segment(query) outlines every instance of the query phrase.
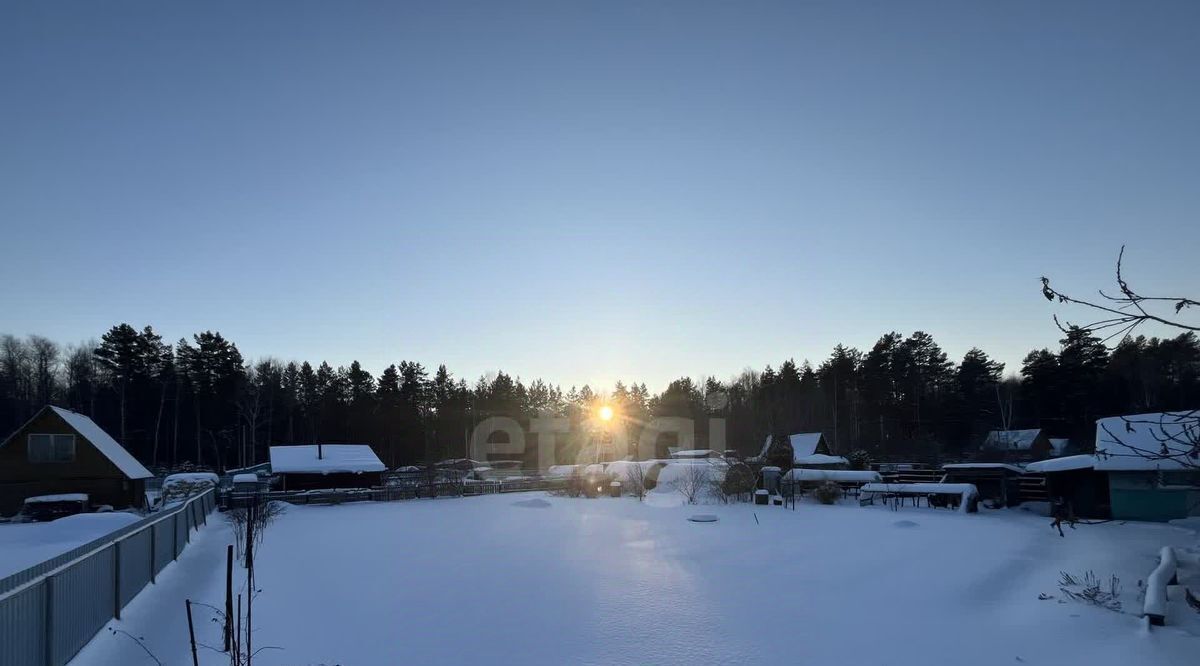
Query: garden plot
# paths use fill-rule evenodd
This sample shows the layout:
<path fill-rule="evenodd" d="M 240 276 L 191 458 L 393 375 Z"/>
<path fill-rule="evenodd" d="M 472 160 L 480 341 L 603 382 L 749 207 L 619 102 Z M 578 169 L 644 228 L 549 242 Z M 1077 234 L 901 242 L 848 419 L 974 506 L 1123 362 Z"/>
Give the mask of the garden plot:
<path fill-rule="evenodd" d="M 1198 536 L 1182 528 L 1149 524 L 1082 525 L 1061 538 L 1042 517 L 1008 509 L 969 515 L 934 509 L 801 505 L 795 510 L 747 505 L 682 506 L 660 493 L 645 503 L 629 498 L 574 499 L 529 493 L 440 500 L 292 507 L 268 529 L 259 556 L 254 645 L 281 647 L 260 653 L 254 664 L 615 664 L 1022 664 L 1189 664 L 1200 649 L 1200 626 L 1190 618 L 1147 633 L 1138 615 L 1138 581 L 1149 573 L 1163 544 L 1193 549 Z M 227 528 L 212 520 L 175 568 L 133 602 L 111 627 L 130 632 L 166 664 L 189 664 L 184 597 L 220 605 Z M 1058 588 L 1063 571 L 1079 577 L 1092 570 L 1101 580 L 1120 577 L 1122 613 L 1070 600 Z M 131 638 L 102 631 L 73 664 L 153 664 Z M 202 643 L 220 645 L 219 627 L 205 618 L 197 620 Z M 224 656 L 201 648 L 201 664 L 229 663 Z M 717 522 L 689 522 L 698 513 L 717 517 Z"/>
<path fill-rule="evenodd" d="M 38 564 L 124 527 L 141 519 L 140 515 L 124 512 L 76 514 L 48 522 L 32 523 L 0 523 L 0 578 L 4 577 Z"/>

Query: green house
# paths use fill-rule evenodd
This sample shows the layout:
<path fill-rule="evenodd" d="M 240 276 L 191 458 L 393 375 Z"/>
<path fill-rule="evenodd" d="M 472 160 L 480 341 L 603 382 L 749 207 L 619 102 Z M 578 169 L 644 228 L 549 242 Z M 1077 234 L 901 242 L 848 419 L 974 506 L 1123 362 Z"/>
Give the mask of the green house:
<path fill-rule="evenodd" d="M 1145 414 L 1108 418 L 1097 421 L 1095 469 L 1108 475 L 1112 518 L 1122 520 L 1166 521 L 1200 514 L 1200 409 L 1191 411 Z"/>

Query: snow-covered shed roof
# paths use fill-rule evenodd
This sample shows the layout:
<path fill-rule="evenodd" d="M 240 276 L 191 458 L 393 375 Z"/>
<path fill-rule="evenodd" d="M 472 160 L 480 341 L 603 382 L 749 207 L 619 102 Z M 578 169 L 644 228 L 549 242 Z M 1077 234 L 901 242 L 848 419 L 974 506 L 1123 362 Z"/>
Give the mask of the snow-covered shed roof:
<path fill-rule="evenodd" d="M 51 410 L 118 468 L 119 471 L 129 479 L 133 480 L 149 478 L 153 476 L 141 463 L 106 432 L 87 416 L 57 406 L 47 405 L 24 425 L 29 424 L 46 410 Z M 6 445 L 16 432 L 0 443 L 1 447 Z"/>
<path fill-rule="evenodd" d="M 1049 473 L 1093 469 L 1095 465 L 1095 457 L 1091 455 L 1074 455 L 1038 461 L 1028 464 L 1025 469 L 1029 472 L 1038 473 Z"/>
<path fill-rule="evenodd" d="M 958 463 L 946 464 L 942 466 L 942 470 L 971 470 L 994 469 L 1000 469 L 1010 471 L 1019 474 L 1025 470 L 1020 466 L 1006 463 L 988 462 L 973 462 L 971 463 Z"/>
<path fill-rule="evenodd" d="M 989 432 L 983 445 L 985 449 L 1020 450 L 1029 450 L 1041 432 L 1041 429 L 1024 429 L 1022 430 L 994 430 Z"/>
<path fill-rule="evenodd" d="M 843 457 L 817 453 L 815 454 L 794 457 L 793 461 L 793 465 L 797 466 L 812 465 L 829 465 L 848 464 L 849 461 Z"/>
<path fill-rule="evenodd" d="M 678 450 L 670 453 L 671 458 L 675 458 L 679 459 L 686 458 L 704 458 L 723 457 L 722 453 L 718 451 L 710 449 L 695 449 L 691 450 Z"/>
<path fill-rule="evenodd" d="M 237 484 L 256 484 L 259 482 L 259 478 L 256 474 L 250 473 L 240 473 L 232 476 L 232 483 Z"/>
<path fill-rule="evenodd" d="M 817 450 L 822 441 L 822 433 L 818 432 L 811 433 L 802 433 L 792 434 L 788 436 L 791 445 L 793 449 L 794 459 L 798 460 L 804 457 L 810 456 L 817 453 Z M 765 440 L 760 455 L 765 458 L 769 450 L 772 440 L 772 436 L 768 435 Z"/>
<path fill-rule="evenodd" d="M 1095 469 L 1103 471 L 1143 471 L 1187 469 L 1200 466 L 1200 409 L 1176 412 L 1152 413 L 1101 419 L 1097 421 Z"/>
<path fill-rule="evenodd" d="M 381 472 L 387 469 L 368 444 L 323 444 L 318 459 L 318 445 L 291 445 L 270 447 L 270 456 L 272 471 L 276 473 L 299 473 L 316 474 Z"/>
<path fill-rule="evenodd" d="M 64 502 L 88 502 L 89 496 L 83 493 L 67 493 L 65 494 L 44 495 L 25 498 L 22 503 L 27 504 L 51 503 Z"/>

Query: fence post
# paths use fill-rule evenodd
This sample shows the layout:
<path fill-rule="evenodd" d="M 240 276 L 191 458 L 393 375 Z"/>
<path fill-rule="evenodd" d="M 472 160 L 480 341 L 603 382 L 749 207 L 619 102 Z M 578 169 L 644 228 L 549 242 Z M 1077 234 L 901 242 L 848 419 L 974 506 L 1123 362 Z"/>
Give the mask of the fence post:
<path fill-rule="evenodd" d="M 46 666 L 55 666 L 53 657 L 54 633 L 53 629 L 54 625 L 53 599 L 54 597 L 54 575 L 48 575 L 43 580 L 43 585 L 45 589 L 44 610 L 44 658 Z"/>
<path fill-rule="evenodd" d="M 121 616 L 121 579 L 120 575 L 121 569 L 121 560 L 122 544 L 124 540 L 118 540 L 113 544 L 114 556 L 114 563 L 113 567 L 114 571 L 113 579 L 114 599 L 114 604 L 113 617 L 119 620 Z"/>
<path fill-rule="evenodd" d="M 157 541 L 155 525 L 151 523 L 148 527 L 150 535 L 150 560 L 149 564 L 150 578 L 150 583 L 156 583 L 156 578 L 155 572 L 156 564 L 156 559 Z"/>
<path fill-rule="evenodd" d="M 173 515 L 172 533 L 173 537 L 172 541 L 173 547 L 172 552 L 173 556 L 173 560 L 177 560 L 179 551 L 178 536 L 178 520 L 180 512 L 176 511 Z"/>

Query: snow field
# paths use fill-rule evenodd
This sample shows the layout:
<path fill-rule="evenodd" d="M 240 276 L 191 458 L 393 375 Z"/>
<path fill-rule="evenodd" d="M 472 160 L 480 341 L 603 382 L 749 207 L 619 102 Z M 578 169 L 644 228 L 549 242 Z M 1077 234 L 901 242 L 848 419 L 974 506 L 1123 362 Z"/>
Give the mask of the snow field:
<path fill-rule="evenodd" d="M 659 500 L 563 498 L 538 492 L 455 499 L 290 508 L 268 531 L 259 558 L 254 644 L 285 647 L 260 654 L 255 664 L 521 663 L 526 664 L 756 664 L 805 663 L 994 665 L 1087 663 L 1095 666 L 1190 663 L 1200 644 L 1200 625 L 1169 626 L 1146 634 L 1137 615 L 1137 582 L 1154 569 L 1161 546 L 1194 547 L 1196 533 L 1172 526 L 1144 524 L 1082 525 L 1061 539 L 1043 517 L 1007 510 L 965 515 L 947 510 L 802 504 L 795 510 L 747 505 L 705 505 L 720 521 L 704 524 L 687 521 L 699 508 Z M 156 586 L 150 586 L 113 625 L 142 637 L 164 663 L 188 662 L 184 597 L 220 605 L 224 544 L 230 541 L 228 528 L 214 520 Z M 1126 614 L 1060 600 L 1059 571 L 1090 571 L 1123 579 Z M 132 641 L 103 632 L 76 658 L 74 664 L 150 663 Z M 201 621 L 204 642 L 217 643 L 219 628 Z M 201 651 L 201 664 L 222 664 L 222 655 Z"/>

